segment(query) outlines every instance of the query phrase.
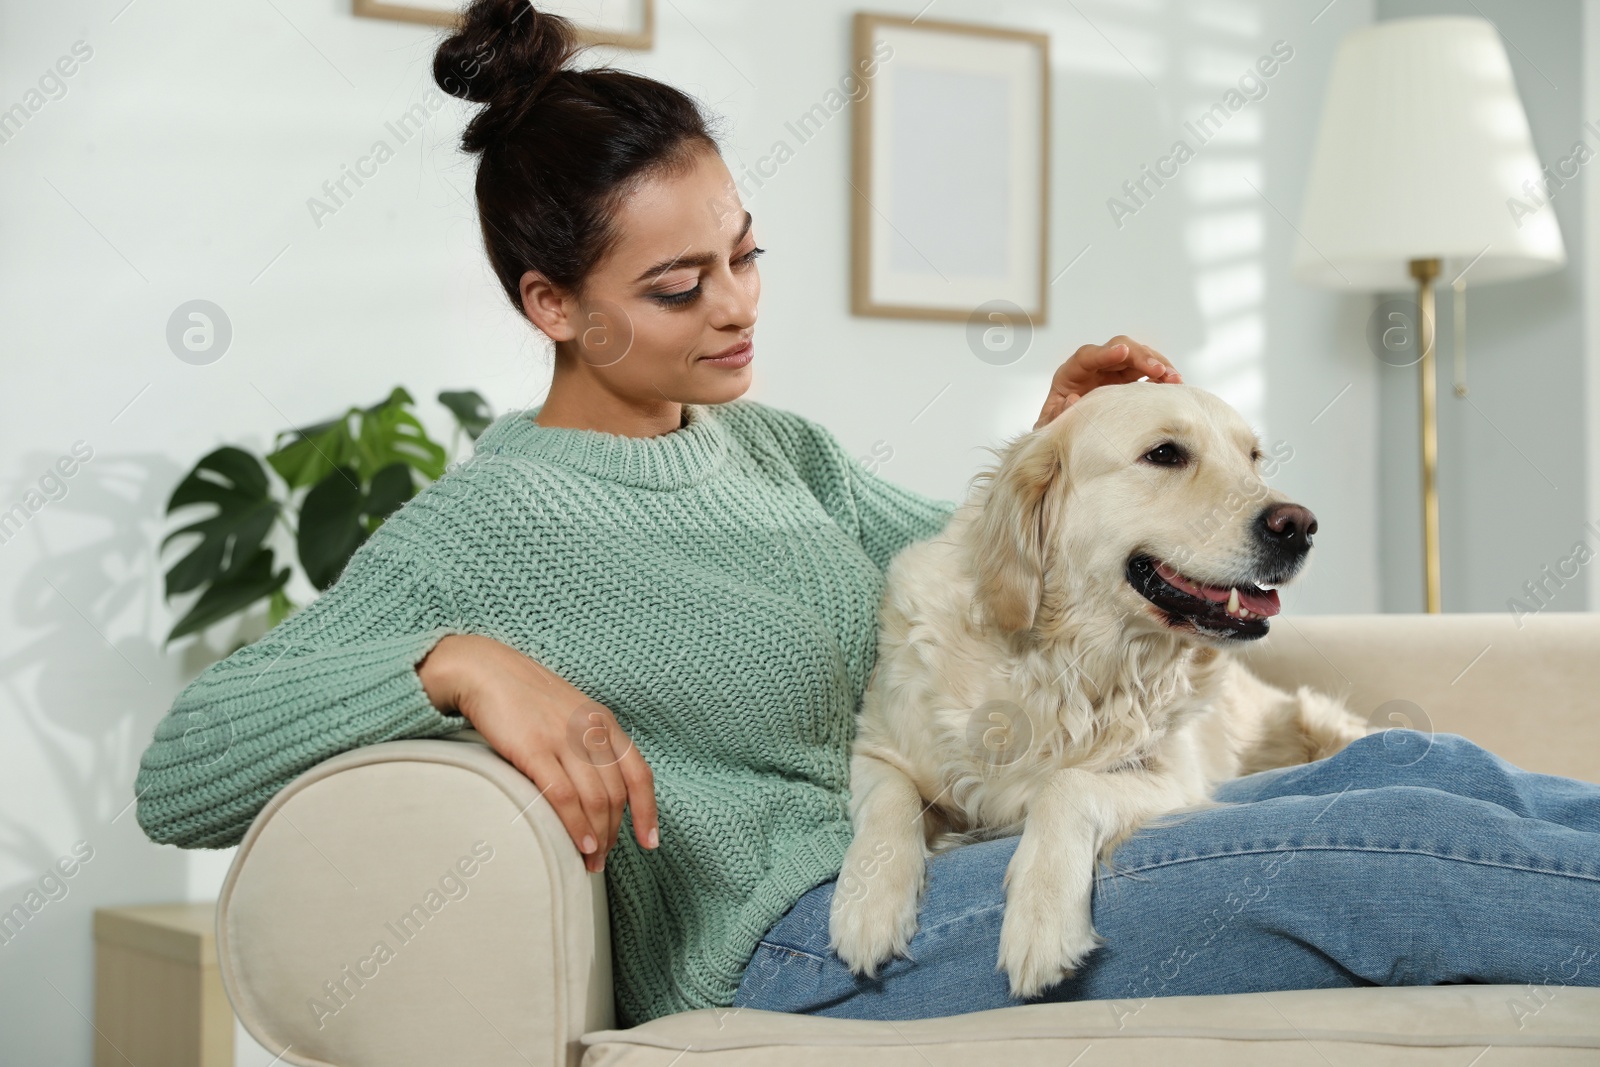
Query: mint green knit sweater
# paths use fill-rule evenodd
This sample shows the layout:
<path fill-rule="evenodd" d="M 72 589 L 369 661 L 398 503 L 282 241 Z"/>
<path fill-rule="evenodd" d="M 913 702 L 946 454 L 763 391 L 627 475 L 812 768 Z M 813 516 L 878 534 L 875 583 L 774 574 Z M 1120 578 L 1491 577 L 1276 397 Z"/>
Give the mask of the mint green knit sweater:
<path fill-rule="evenodd" d="M 876 655 L 876 618 L 887 562 L 904 546 L 939 532 L 957 504 L 920 496 L 865 470 L 823 426 L 797 415 L 742 398 L 716 406 L 687 405 L 687 426 L 651 439 L 537 425 L 538 407 L 501 416 L 479 437 L 474 456 L 396 511 L 354 555 L 333 587 L 255 642 L 207 668 L 181 692 L 143 755 L 135 785 L 138 822 L 152 840 L 189 848 L 236 844 L 269 798 L 299 774 L 341 751 L 386 740 L 444 736 L 467 724 L 430 706 L 414 666 L 447 633 L 482 633 L 523 651 L 614 712 L 656 774 L 661 846 L 643 850 L 626 820 L 606 865 L 619 1022 L 627 1027 L 676 1011 L 730 1004 L 757 942 L 805 891 L 838 875 L 849 839 L 848 774 L 854 716 Z"/>

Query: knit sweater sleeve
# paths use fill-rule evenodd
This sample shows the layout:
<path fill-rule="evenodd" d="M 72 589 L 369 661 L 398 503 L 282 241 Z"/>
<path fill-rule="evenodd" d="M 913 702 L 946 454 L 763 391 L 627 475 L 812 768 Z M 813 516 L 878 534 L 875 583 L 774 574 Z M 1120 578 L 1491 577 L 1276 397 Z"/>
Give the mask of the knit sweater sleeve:
<path fill-rule="evenodd" d="M 880 569 L 886 569 L 890 560 L 909 544 L 932 537 L 944 528 L 959 505 L 953 501 L 925 496 L 895 483 L 864 466 L 824 425 L 797 414 L 762 406 L 775 435 L 797 470 L 832 518 L 858 538 L 865 552 Z"/>
<path fill-rule="evenodd" d="M 381 741 L 445 735 L 463 728 L 466 720 L 434 709 L 414 667 L 445 634 L 457 633 L 448 589 L 425 557 L 389 534 L 387 522 L 353 554 L 337 581 L 317 599 L 279 623 L 257 641 L 210 665 L 180 692 L 142 756 L 135 784 L 138 823 L 152 841 L 184 847 L 226 847 L 238 843 L 256 814 L 276 792 L 302 772 L 342 751 Z"/>

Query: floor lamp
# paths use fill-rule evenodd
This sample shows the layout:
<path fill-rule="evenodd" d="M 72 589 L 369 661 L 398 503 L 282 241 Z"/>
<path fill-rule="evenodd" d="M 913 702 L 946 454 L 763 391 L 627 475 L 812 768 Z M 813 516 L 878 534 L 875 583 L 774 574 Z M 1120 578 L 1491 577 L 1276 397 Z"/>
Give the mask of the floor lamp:
<path fill-rule="evenodd" d="M 1434 290 L 1436 282 L 1483 284 L 1519 278 L 1560 268 L 1567 258 L 1550 198 L 1577 175 L 1541 169 L 1504 47 L 1492 23 L 1472 17 L 1425 17 L 1382 21 L 1350 33 L 1340 44 L 1327 92 L 1305 196 L 1293 271 L 1303 282 L 1340 289 L 1381 292 L 1416 290 L 1415 352 L 1419 353 L 1425 610 L 1441 611 L 1438 508 Z"/>

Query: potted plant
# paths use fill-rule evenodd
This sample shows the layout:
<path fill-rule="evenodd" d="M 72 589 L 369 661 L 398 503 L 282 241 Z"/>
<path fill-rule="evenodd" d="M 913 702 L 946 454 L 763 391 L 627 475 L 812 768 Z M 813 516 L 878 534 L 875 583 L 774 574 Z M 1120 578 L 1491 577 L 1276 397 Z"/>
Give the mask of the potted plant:
<path fill-rule="evenodd" d="M 397 385 L 385 399 L 368 407 L 353 407 L 327 422 L 279 432 L 265 458 L 234 446 L 223 446 L 203 457 L 171 493 L 166 515 L 204 506 L 212 512 L 166 535 L 160 547 L 188 534 L 200 539 L 165 572 L 165 594 L 169 599 L 199 590 L 200 594 L 169 634 L 165 643 L 202 630 L 267 599 L 269 628 L 298 608 L 285 592 L 295 563 L 318 593 L 332 585 L 355 550 L 396 510 L 425 485 L 441 477 L 463 435 L 474 442 L 494 417 L 483 397 L 472 391 L 442 391 L 437 400 L 452 413 L 457 428 L 450 449 L 431 439 L 413 410 L 413 396 Z M 295 558 L 282 565 L 266 540 L 275 523 L 281 523 L 295 542 Z"/>

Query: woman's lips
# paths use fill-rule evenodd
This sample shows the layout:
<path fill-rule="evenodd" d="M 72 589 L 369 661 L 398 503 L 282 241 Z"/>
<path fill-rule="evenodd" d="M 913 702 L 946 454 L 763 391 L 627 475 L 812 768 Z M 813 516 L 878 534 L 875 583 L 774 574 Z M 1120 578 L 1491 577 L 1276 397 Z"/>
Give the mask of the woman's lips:
<path fill-rule="evenodd" d="M 720 367 L 733 368 L 739 368 L 748 364 L 753 359 L 753 339 L 732 350 L 725 355 L 702 357 L 701 361 Z"/>

